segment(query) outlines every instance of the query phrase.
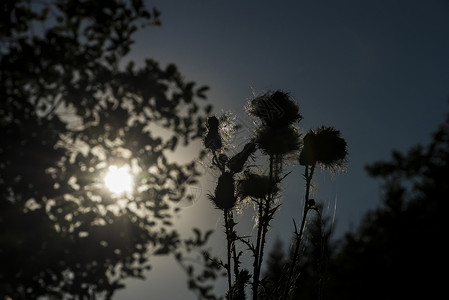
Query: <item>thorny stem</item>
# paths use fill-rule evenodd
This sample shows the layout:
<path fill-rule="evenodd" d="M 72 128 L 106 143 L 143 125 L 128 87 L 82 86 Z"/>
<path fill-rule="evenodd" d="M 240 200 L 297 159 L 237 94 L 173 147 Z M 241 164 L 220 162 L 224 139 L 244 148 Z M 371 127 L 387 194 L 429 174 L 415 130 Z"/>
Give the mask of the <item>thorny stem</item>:
<path fill-rule="evenodd" d="M 227 268 L 226 266 L 227 271 L 228 287 L 229 287 L 228 292 L 228 300 L 232 300 L 232 289 L 231 268 L 231 239 L 229 227 L 229 222 L 228 218 L 229 216 L 228 211 L 226 208 L 224 211 L 225 230 L 227 241 Z"/>
<path fill-rule="evenodd" d="M 269 218 L 268 216 L 270 208 L 270 202 L 271 198 L 270 196 L 266 198 L 265 212 L 264 210 L 264 212 L 262 224 L 263 224 L 261 245 L 260 249 L 257 273 L 257 285 L 259 285 L 259 280 L 262 263 L 263 259 L 264 251 L 264 247 L 266 240 L 266 236 L 268 229 Z M 253 299 L 257 299 L 257 292 L 256 294 L 256 298 Z"/>
<path fill-rule="evenodd" d="M 264 217 L 263 228 L 261 246 L 259 264 L 259 274 L 261 269 L 263 259 L 264 247 L 270 219 L 270 215 L 271 203 L 273 198 L 273 194 L 272 193 L 267 197 L 265 206 Z M 273 180 L 273 172 L 274 174 L 273 167 L 273 157 L 271 154 L 270 159 L 270 172 L 269 177 L 271 183 Z"/>
<path fill-rule="evenodd" d="M 264 247 L 269 224 L 270 204 L 273 198 L 273 194 L 271 194 L 263 200 L 265 201 L 259 201 L 259 221 L 257 242 L 256 255 L 254 265 L 253 292 L 253 300 L 257 300 L 258 296 L 257 289 L 258 289 L 260 273 L 263 259 L 264 251 Z M 270 162 L 269 177 L 271 183 L 273 180 L 274 172 L 274 157 L 271 153 L 269 160 Z M 266 203 L 264 207 L 264 202 Z"/>
<path fill-rule="evenodd" d="M 232 252 L 234 263 L 234 272 L 235 278 L 237 278 L 239 273 L 238 263 L 238 259 L 235 246 L 235 242 L 233 242 L 232 245 Z"/>
<path fill-rule="evenodd" d="M 230 299 L 233 297 L 231 290 L 232 286 L 231 265 L 231 254 L 232 252 L 232 257 L 234 265 L 233 265 L 235 280 L 237 280 L 239 273 L 239 263 L 235 245 L 236 235 L 234 228 L 235 222 L 234 224 L 233 214 L 232 210 L 228 210 L 225 214 L 225 224 L 227 232 L 226 233 L 228 243 L 227 248 L 227 263 L 228 283 L 230 286 L 228 298 Z"/>
<path fill-rule="evenodd" d="M 293 256 L 291 265 L 290 267 L 284 292 L 284 296 L 283 299 L 287 299 L 288 294 L 290 287 L 290 283 L 292 279 L 294 269 L 295 269 L 298 258 L 300 245 L 305 226 L 307 217 L 307 214 L 311 208 L 309 205 L 310 189 L 311 185 L 311 181 L 314 173 L 315 165 L 312 165 L 309 175 L 309 167 L 310 166 L 306 165 L 305 173 L 306 185 L 306 190 L 304 206 L 302 219 L 299 232 L 296 233 L 296 239 L 295 248 Z"/>
<path fill-rule="evenodd" d="M 261 200 L 257 202 L 258 204 L 258 223 L 259 221 L 258 227 L 255 254 L 253 266 L 253 283 L 252 287 L 253 293 L 253 300 L 257 300 L 257 296 L 258 280 L 259 276 L 258 272 L 259 260 L 259 255 L 261 239 L 262 228 L 261 221 L 262 223 L 263 203 Z"/>
<path fill-rule="evenodd" d="M 228 300 L 232 300 L 232 284 L 231 263 L 231 249 L 233 242 L 231 235 L 231 232 L 229 222 L 230 222 L 229 217 L 229 212 L 228 208 L 223 210 L 224 215 L 225 227 L 225 231 L 227 242 L 227 263 L 226 267 L 228 284 Z M 219 168 L 222 173 L 224 172 L 224 167 L 220 162 L 217 156 L 216 151 L 212 151 L 213 155 L 213 159 L 212 160 L 215 165 Z M 231 219 L 233 223 L 233 219 L 231 215 Z M 234 247 L 234 253 L 235 251 L 235 245 Z"/>
<path fill-rule="evenodd" d="M 235 244 L 236 234 L 234 230 L 234 224 L 233 213 L 234 212 L 230 211 L 230 223 L 231 221 L 233 225 L 231 229 L 232 241 L 232 254 L 234 262 L 234 270 L 235 280 L 236 280 L 239 273 L 239 267 L 238 258 L 237 256 Z"/>

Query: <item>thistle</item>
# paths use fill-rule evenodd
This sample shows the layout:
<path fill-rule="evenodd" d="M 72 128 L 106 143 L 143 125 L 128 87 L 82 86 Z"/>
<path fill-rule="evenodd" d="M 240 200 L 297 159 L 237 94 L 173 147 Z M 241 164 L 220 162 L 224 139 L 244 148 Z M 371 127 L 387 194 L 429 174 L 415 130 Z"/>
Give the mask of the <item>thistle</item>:
<path fill-rule="evenodd" d="M 245 171 L 244 178 L 237 182 L 238 194 L 241 199 L 248 197 L 252 197 L 258 199 L 263 199 L 271 194 L 275 194 L 279 189 L 275 181 L 269 178 L 271 177 L 265 175 L 248 172 Z"/>
<path fill-rule="evenodd" d="M 302 117 L 299 112 L 299 108 L 295 101 L 291 98 L 289 94 L 278 90 L 274 92 L 269 92 L 250 100 L 247 110 L 249 114 L 259 118 L 263 124 L 272 128 L 280 128 L 288 126 L 300 121 Z"/>
<path fill-rule="evenodd" d="M 279 128 L 274 128 L 266 126 L 262 126 L 256 133 L 256 141 L 260 149 L 264 151 L 267 154 L 279 155 L 283 155 L 291 153 L 300 150 L 300 139 L 301 135 L 298 129 L 292 126 L 285 127 Z"/>
<path fill-rule="evenodd" d="M 329 168 L 334 168 L 342 165 L 346 159 L 347 153 L 347 144 L 345 140 L 340 137 L 340 131 L 336 130 L 335 128 L 323 126 L 316 130 L 316 133 L 312 131 L 309 131 L 304 138 L 303 143 L 303 148 L 299 157 L 299 161 L 301 165 L 307 165 L 311 166 L 316 164 L 318 162 Z"/>
<path fill-rule="evenodd" d="M 319 203 L 310 197 L 313 176 L 317 162 L 332 169 L 342 165 L 346 161 L 347 151 L 347 143 L 340 135 L 340 131 L 330 127 L 321 127 L 314 131 L 310 130 L 303 139 L 301 133 L 295 124 L 302 119 L 298 106 L 289 94 L 281 91 L 276 91 L 263 94 L 250 100 L 246 109 L 248 114 L 258 119 L 257 126 L 250 141 L 246 144 L 240 152 L 231 157 L 227 156 L 222 149 L 232 132 L 232 128 L 225 131 L 216 117 L 210 117 L 207 122 L 208 131 L 204 141 L 205 147 L 212 151 L 213 157 L 212 162 L 221 172 L 213 195 L 209 195 L 210 200 L 214 203 L 215 207 L 223 211 L 225 232 L 227 243 L 227 261 L 221 265 L 226 269 L 228 288 L 227 296 L 229 300 L 245 299 L 244 287 L 252 277 L 251 287 L 253 292 L 253 300 L 258 300 L 260 285 L 264 283 L 260 278 L 264 257 L 264 250 L 271 221 L 281 204 L 277 202 L 281 182 L 290 172 L 280 178 L 283 171 L 283 161 L 293 154 L 298 157 L 300 164 L 305 166 L 304 176 L 306 188 L 304 207 L 299 228 L 294 224 L 295 243 L 284 284 L 280 287 L 282 295 L 280 299 L 287 299 L 291 290 L 295 273 L 298 269 L 302 236 L 304 232 L 308 213 L 314 211 L 318 212 Z M 256 208 L 257 231 L 253 237 L 241 237 L 236 230 L 233 212 L 237 200 L 242 201 L 249 197 Z M 268 157 L 268 174 L 256 173 L 246 163 L 250 157 L 258 149 Z M 241 262 L 240 258 L 243 253 L 235 245 L 239 243 L 244 244 L 253 257 L 252 274 L 245 270 L 240 269 Z M 219 135 L 219 127 L 224 139 Z"/>

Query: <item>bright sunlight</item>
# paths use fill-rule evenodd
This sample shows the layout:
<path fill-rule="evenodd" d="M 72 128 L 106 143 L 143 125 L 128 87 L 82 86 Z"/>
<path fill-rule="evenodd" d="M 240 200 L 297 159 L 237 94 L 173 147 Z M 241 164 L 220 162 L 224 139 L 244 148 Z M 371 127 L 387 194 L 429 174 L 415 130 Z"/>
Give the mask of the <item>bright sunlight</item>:
<path fill-rule="evenodd" d="M 104 178 L 104 182 L 107 188 L 113 193 L 117 194 L 121 194 L 125 192 L 131 192 L 133 187 L 133 180 L 131 175 L 129 172 L 129 166 L 124 166 L 120 168 L 116 166 L 110 166 L 108 172 Z"/>

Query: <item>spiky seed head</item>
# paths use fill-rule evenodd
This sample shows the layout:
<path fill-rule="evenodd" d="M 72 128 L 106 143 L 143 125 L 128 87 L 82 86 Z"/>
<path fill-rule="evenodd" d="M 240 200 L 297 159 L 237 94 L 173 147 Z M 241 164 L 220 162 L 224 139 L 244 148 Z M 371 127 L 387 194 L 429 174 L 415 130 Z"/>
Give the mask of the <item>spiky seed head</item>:
<path fill-rule="evenodd" d="M 296 122 L 298 122 L 303 118 L 299 112 L 299 108 L 297 104 L 289 94 L 278 90 L 273 92 L 269 92 L 256 97 L 250 101 L 247 110 L 249 114 L 260 119 L 264 125 L 274 128 L 286 127 Z"/>
<path fill-rule="evenodd" d="M 249 172 L 245 172 L 243 179 L 239 180 L 237 185 L 238 191 L 239 196 L 243 199 L 247 197 L 252 197 L 258 199 L 262 199 L 270 194 L 276 193 L 279 189 L 276 183 L 272 180 L 266 175 Z"/>
<path fill-rule="evenodd" d="M 345 162 L 347 155 L 347 143 L 340 135 L 340 131 L 332 127 L 323 127 L 317 128 L 316 132 L 310 131 L 304 138 L 303 143 L 304 143 L 302 151 L 299 158 L 300 164 L 305 165 L 313 165 L 318 162 L 322 164 L 326 167 L 332 168 L 341 166 Z"/>
<path fill-rule="evenodd" d="M 347 153 L 347 144 L 345 140 L 340 136 L 340 131 L 332 127 L 322 127 L 317 130 L 316 138 L 317 136 L 317 144 L 319 155 L 319 161 L 325 165 L 329 166 L 342 163 L 346 159 Z"/>
<path fill-rule="evenodd" d="M 285 155 L 291 153 L 300 149 L 300 141 L 301 135 L 298 129 L 292 126 L 278 128 L 274 128 L 266 126 L 263 126 L 256 131 L 256 141 L 260 149 L 267 154 Z"/>

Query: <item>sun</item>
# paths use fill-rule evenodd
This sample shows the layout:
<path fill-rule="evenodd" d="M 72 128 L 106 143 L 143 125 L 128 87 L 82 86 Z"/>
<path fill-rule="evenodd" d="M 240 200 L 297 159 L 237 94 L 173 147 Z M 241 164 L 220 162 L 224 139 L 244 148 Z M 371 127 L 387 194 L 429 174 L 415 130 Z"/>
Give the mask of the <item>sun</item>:
<path fill-rule="evenodd" d="M 106 186 L 112 193 L 117 194 L 121 194 L 125 192 L 131 192 L 133 187 L 133 180 L 131 175 L 129 172 L 129 166 L 124 166 L 119 168 L 116 166 L 110 166 L 108 172 L 104 178 L 104 182 Z"/>

